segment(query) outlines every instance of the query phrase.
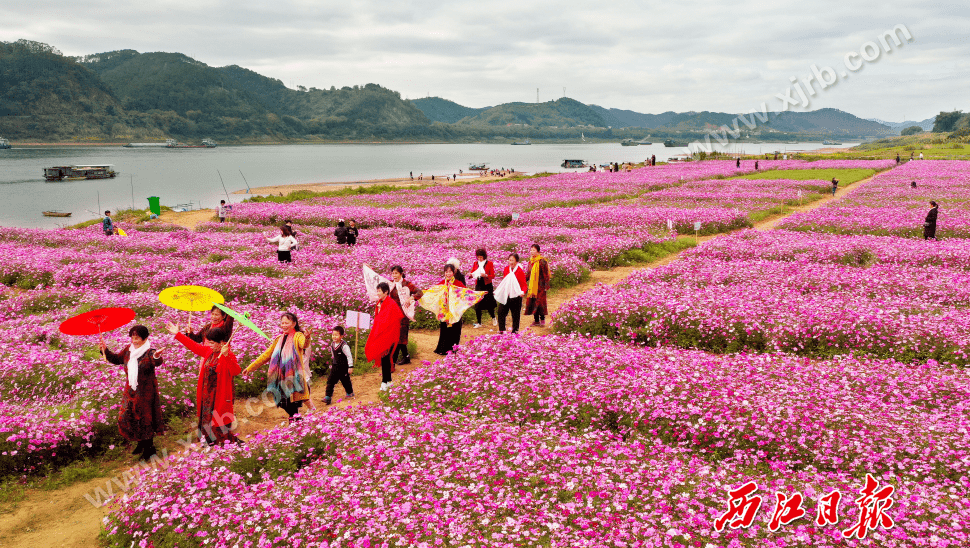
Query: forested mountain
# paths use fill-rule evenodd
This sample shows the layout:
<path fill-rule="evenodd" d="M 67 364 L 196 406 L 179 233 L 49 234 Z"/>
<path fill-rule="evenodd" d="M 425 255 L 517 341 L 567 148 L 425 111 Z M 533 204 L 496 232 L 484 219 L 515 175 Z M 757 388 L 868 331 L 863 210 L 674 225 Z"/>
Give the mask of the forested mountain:
<path fill-rule="evenodd" d="M 586 104 L 567 98 L 541 103 L 510 103 L 484 108 L 469 108 L 439 97 L 404 101 L 398 93 L 375 84 L 327 89 L 289 89 L 280 81 L 239 66 L 213 67 L 179 53 L 141 53 L 128 49 L 68 59 L 51 46 L 22 40 L 14 43 L 0 43 L 0 135 L 17 140 L 158 140 L 169 137 L 187 141 L 210 137 L 222 142 L 248 142 L 302 140 L 373 140 L 464 141 L 536 139 L 574 140 L 583 135 L 590 139 L 654 138 L 703 139 L 704 135 L 725 125 L 732 128 L 738 115 L 718 112 L 695 112 L 650 114 Z M 815 111 L 772 114 L 770 120 L 753 131 L 741 126 L 742 133 L 760 139 L 879 136 L 896 134 L 898 130 L 832 108 Z M 934 121 L 962 130 L 966 125 L 964 114 L 958 113 Z"/>
<path fill-rule="evenodd" d="M 115 135 L 147 137 L 163 135 L 150 116 L 128 112 L 106 84 L 95 74 L 50 46 L 42 43 L 21 40 L 13 43 L 0 42 L 0 134 L 11 139 L 86 139 L 99 140 Z"/>
<path fill-rule="evenodd" d="M 422 98 L 409 101 L 424 113 L 430 120 L 445 123 L 455 123 L 465 118 L 474 116 L 491 107 L 479 108 L 465 107 L 454 102 L 437 97 L 431 98 Z"/>
<path fill-rule="evenodd" d="M 868 120 L 888 126 L 897 131 L 900 131 L 909 127 L 916 126 L 920 127 L 926 131 L 932 131 L 936 116 L 920 121 L 888 122 L 880 119 L 873 118 Z"/>

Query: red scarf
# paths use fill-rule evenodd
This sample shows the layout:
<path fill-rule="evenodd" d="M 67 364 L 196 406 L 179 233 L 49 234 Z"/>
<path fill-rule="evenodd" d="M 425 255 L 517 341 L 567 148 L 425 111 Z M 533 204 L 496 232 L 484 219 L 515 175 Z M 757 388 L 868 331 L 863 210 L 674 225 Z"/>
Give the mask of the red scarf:
<path fill-rule="evenodd" d="M 377 304 L 375 311 L 373 324 L 365 348 L 365 356 L 368 361 L 374 361 L 376 366 L 380 359 L 393 351 L 398 343 L 400 336 L 401 322 L 405 316 L 399 304 L 391 298 L 386 298 Z"/>

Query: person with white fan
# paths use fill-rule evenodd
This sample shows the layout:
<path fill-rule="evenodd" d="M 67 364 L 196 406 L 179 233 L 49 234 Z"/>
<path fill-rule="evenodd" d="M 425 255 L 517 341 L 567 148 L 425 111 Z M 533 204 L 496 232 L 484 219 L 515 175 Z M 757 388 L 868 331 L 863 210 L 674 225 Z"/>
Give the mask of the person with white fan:
<path fill-rule="evenodd" d="M 503 271 L 503 279 L 495 291 L 495 298 L 498 303 L 498 324 L 499 332 L 505 333 L 506 329 L 506 319 L 511 311 L 512 321 L 511 330 L 513 334 L 518 332 L 522 305 L 522 297 L 527 291 L 527 280 L 525 272 L 520 263 L 519 254 L 511 253 L 508 258 L 508 262 Z"/>
<path fill-rule="evenodd" d="M 487 259 L 487 251 L 483 248 L 476 249 L 476 261 L 473 265 L 471 276 L 475 281 L 475 290 L 485 292 L 484 296 L 475 306 L 476 322 L 472 327 L 477 329 L 481 327 L 482 317 L 482 311 L 488 311 L 493 321 L 493 325 L 497 324 L 497 318 L 495 313 L 496 303 L 494 296 L 494 290 L 493 281 L 495 277 L 495 272 L 493 263 Z"/>

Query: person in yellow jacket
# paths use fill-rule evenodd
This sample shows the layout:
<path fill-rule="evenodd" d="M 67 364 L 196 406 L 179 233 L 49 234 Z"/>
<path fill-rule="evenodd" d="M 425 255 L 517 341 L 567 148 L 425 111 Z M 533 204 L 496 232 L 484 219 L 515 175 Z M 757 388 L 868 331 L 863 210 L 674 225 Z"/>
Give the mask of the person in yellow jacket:
<path fill-rule="evenodd" d="M 310 398 L 309 381 L 304 364 L 304 354 L 310 345 L 310 329 L 302 329 L 295 314 L 288 312 L 282 315 L 280 321 L 281 332 L 273 341 L 266 350 L 243 371 L 243 375 L 247 375 L 261 365 L 268 363 L 267 384 L 267 392 L 271 393 L 277 406 L 287 412 L 291 422 L 299 419 L 299 411 L 302 404 Z"/>

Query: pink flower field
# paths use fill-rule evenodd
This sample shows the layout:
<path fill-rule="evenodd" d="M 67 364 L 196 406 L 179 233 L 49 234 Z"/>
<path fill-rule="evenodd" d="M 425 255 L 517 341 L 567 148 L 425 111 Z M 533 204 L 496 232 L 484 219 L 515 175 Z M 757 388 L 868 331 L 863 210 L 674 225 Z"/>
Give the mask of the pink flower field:
<path fill-rule="evenodd" d="M 962 234 L 970 162 L 911 162 L 897 168 L 892 160 L 759 161 L 760 171 L 780 171 L 771 179 L 730 179 L 754 171 L 754 160 L 693 162 L 610 173 L 572 173 L 525 179 L 306 199 L 295 203 L 253 202 L 236 205 L 233 223 L 202 223 L 194 231 L 163 223 L 126 225 L 127 237 L 105 237 L 97 227 L 53 230 L 0 229 L 0 325 L 6 333 L 0 352 L 0 477 L 10 481 L 50 473 L 78 459 L 107 455 L 123 442 L 116 428 L 122 369 L 102 363 L 95 337 L 67 337 L 57 331 L 61 320 L 104 305 L 132 307 L 166 360 L 158 375 L 165 419 L 173 429 L 193 417 L 198 359 L 174 344 L 162 326 L 187 317 L 157 301 L 159 291 L 182 283 L 209 286 L 271 334 L 282 311 L 295 311 L 303 324 L 326 330 L 351 310 L 369 310 L 360 265 L 384 272 L 399 263 L 419 288 L 436 284 L 446 259 L 457 256 L 468 272 L 476 247 L 485 247 L 498 267 L 513 250 L 526 261 L 530 244 L 539 243 L 550 264 L 553 291 L 570 291 L 568 300 L 552 292 L 552 334 L 539 329 L 474 337 L 446 357 L 425 362 L 367 403 L 313 413 L 303 420 L 249 434 L 244 444 L 173 452 L 110 505 L 101 540 L 110 547 L 589 547 L 968 546 L 970 452 L 970 245 Z M 887 170 L 823 206 L 791 215 L 778 230 L 753 231 L 752 220 L 822 198 L 831 190 L 827 179 L 784 180 L 784 169 L 860 169 Z M 637 270 L 615 285 L 583 285 L 595 271 L 683 249 L 696 221 L 713 238 L 661 266 Z M 291 264 L 280 264 L 263 234 L 276 234 L 283 219 L 293 219 L 300 245 Z M 761 508 L 745 527 L 725 518 L 738 489 L 751 484 Z M 917 240 L 928 198 L 940 201 L 940 242 Z M 232 349 L 246 363 L 265 348 L 265 340 L 240 327 Z M 338 218 L 357 218 L 362 228 L 357 246 L 336 245 L 332 227 Z M 893 489 L 881 503 L 861 503 L 868 480 Z M 236 379 L 237 400 L 260 393 L 266 382 Z M 786 497 L 799 493 L 803 515 L 781 512 Z M 127 327 L 107 334 L 112 349 L 125 345 Z M 422 309 L 415 328 L 438 328 L 435 319 Z M 313 393 L 319 399 L 322 378 L 314 378 Z"/>

